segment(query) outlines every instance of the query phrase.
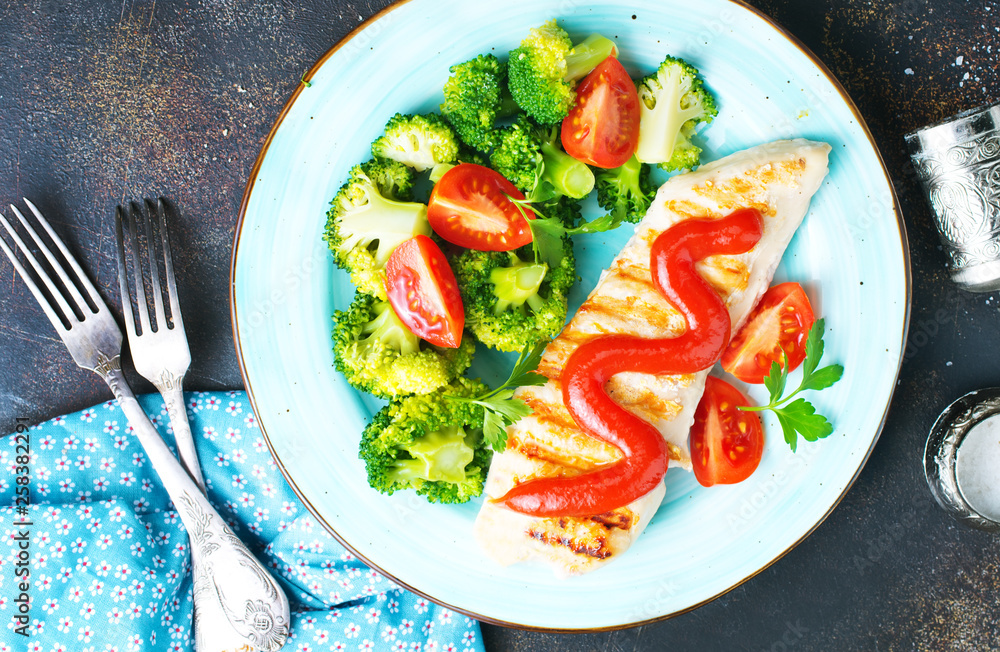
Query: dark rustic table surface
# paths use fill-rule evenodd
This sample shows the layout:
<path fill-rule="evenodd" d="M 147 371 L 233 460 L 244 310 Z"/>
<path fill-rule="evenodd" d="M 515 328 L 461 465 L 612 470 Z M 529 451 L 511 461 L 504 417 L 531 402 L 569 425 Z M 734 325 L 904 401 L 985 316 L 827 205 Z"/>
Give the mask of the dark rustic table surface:
<path fill-rule="evenodd" d="M 992 354 L 1000 338 L 996 296 L 959 292 L 949 280 L 928 207 L 908 163 L 902 134 L 967 108 L 1000 100 L 1000 3 L 978 1 L 753 0 L 753 4 L 803 42 L 834 72 L 856 102 L 879 145 L 900 200 L 911 248 L 913 287 L 911 326 L 898 386 L 881 438 L 857 482 L 829 518 L 809 538 L 769 569 L 712 603 L 668 621 L 614 632 L 558 635 L 483 626 L 489 650 L 989 650 L 1000 648 L 1000 540 L 956 524 L 932 503 L 920 462 L 928 429 L 947 403 L 969 390 L 1000 384 L 1000 357 Z M 130 198 L 165 195 L 180 208 L 180 227 L 173 235 L 186 324 L 194 362 L 185 384 L 188 389 L 239 388 L 243 384 L 235 352 L 227 298 L 230 255 L 244 185 L 266 135 L 305 71 L 330 47 L 389 2 L 182 0 L 0 0 L 0 203 L 31 197 L 67 240 L 112 306 L 119 306 L 112 209 Z M 0 260 L 0 432 L 11 432 L 19 416 L 35 421 L 105 400 L 111 395 L 97 375 L 77 369 L 10 264 Z M 131 374 L 137 392 L 153 389 Z"/>

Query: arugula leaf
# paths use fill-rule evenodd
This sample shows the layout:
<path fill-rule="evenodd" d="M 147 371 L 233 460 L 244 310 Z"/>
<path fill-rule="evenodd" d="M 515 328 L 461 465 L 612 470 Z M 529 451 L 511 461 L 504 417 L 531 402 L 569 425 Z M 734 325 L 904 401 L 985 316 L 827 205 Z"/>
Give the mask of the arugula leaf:
<path fill-rule="evenodd" d="M 472 403 L 482 406 L 484 410 L 483 432 L 485 440 L 495 451 L 500 452 L 506 448 L 506 428 L 532 412 L 530 407 L 523 400 L 513 397 L 515 387 L 523 386 L 540 386 L 545 384 L 548 379 L 535 371 L 539 363 L 547 342 L 539 342 L 530 348 L 526 346 L 520 354 L 508 378 L 501 386 L 478 397 L 469 398 L 446 395 L 448 399 Z"/>
<path fill-rule="evenodd" d="M 560 238 L 565 235 L 574 235 L 604 232 L 615 229 L 620 225 L 622 220 L 609 213 L 589 221 L 585 221 L 574 227 L 567 227 L 557 218 L 545 217 L 540 215 L 532 220 L 527 220 L 534 236 L 537 230 L 542 231 L 552 236 Z"/>
<path fill-rule="evenodd" d="M 581 224 L 575 228 L 567 230 L 571 235 L 604 232 L 617 228 L 622 222 L 622 217 L 609 213 L 602 216 Z"/>
<path fill-rule="evenodd" d="M 787 396 L 782 397 L 786 388 L 788 372 L 788 356 L 783 352 L 783 365 L 773 362 L 764 383 L 769 393 L 769 404 L 764 406 L 748 406 L 738 408 L 747 411 L 759 411 L 770 410 L 775 414 L 782 429 L 784 438 L 794 453 L 799 435 L 808 442 L 828 437 L 835 429 L 826 417 L 816 412 L 815 407 L 803 398 L 792 400 L 798 393 L 807 390 L 822 390 L 839 381 L 843 374 L 843 366 L 836 364 L 817 369 L 824 352 L 823 336 L 825 328 L 825 320 L 819 319 L 813 324 L 807 337 L 805 358 L 802 365 L 803 375 L 799 386 Z"/>

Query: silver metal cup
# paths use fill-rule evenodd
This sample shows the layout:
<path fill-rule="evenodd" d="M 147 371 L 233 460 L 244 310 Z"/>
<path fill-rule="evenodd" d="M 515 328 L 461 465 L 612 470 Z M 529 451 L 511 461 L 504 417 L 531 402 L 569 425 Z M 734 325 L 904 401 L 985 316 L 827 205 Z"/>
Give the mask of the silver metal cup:
<path fill-rule="evenodd" d="M 925 446 L 924 459 L 925 476 L 934 499 L 951 516 L 971 527 L 1000 534 L 1000 523 L 981 513 L 968 502 L 959 485 L 957 467 L 959 450 L 969 432 L 982 421 L 1000 416 L 1000 388 L 993 387 L 971 392 L 952 402 L 940 415 L 931 429 Z"/>
<path fill-rule="evenodd" d="M 961 113 L 940 123 L 917 130 L 905 136 L 911 158 L 932 207 L 943 246 L 949 258 L 948 266 L 953 280 L 964 289 L 975 292 L 989 292 L 1000 289 L 1000 104 Z"/>

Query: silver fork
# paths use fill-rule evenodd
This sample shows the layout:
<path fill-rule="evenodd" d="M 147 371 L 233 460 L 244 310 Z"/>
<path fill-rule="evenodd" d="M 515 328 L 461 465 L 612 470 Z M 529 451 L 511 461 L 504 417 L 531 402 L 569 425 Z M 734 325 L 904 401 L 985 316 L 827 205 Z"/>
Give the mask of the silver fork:
<path fill-rule="evenodd" d="M 155 205 L 158 222 L 170 315 L 168 323 L 161 289 L 158 260 L 151 225 L 155 208 L 147 201 L 145 217 L 136 202 L 131 202 L 127 213 L 120 205 L 116 210 L 115 228 L 118 251 L 118 269 L 123 311 L 131 358 L 136 371 L 154 385 L 163 398 L 170 418 L 180 459 L 200 489 L 205 493 L 205 484 L 184 403 L 182 383 L 191 362 L 191 357 L 179 303 L 167 233 L 164 202 L 160 198 Z M 141 220 L 145 225 L 146 257 L 149 267 L 156 330 L 152 330 L 152 321 L 143 282 L 142 249 L 139 244 L 138 224 Z M 131 306 L 126 255 L 125 236 L 131 241 L 132 268 L 138 316 L 136 321 Z"/>
<path fill-rule="evenodd" d="M 114 318 L 79 265 L 34 205 L 25 198 L 27 205 L 72 272 L 72 280 L 54 254 L 20 211 L 12 204 L 11 209 L 25 231 L 29 234 L 63 289 L 59 288 L 45 268 L 1 212 L 0 222 L 48 293 L 48 298 L 1 236 L 0 246 L 33 294 L 79 366 L 99 374 L 110 387 L 175 506 L 190 537 L 193 566 L 197 648 L 203 652 L 243 649 L 248 645 L 261 650 L 279 650 L 288 636 L 289 604 L 281 588 L 232 531 L 167 447 L 136 400 L 120 369 L 122 334 Z M 86 299 L 77 286 L 87 294 Z"/>

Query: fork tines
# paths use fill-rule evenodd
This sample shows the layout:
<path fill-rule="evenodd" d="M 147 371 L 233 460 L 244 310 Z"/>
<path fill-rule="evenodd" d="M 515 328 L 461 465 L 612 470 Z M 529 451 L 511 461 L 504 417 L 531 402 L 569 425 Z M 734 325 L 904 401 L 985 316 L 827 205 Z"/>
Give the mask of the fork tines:
<path fill-rule="evenodd" d="M 115 362 L 121 350 L 122 335 L 112 315 L 89 279 L 68 249 L 39 211 L 29 200 L 23 200 L 47 235 L 50 246 L 19 210 L 14 206 L 10 206 L 23 232 L 28 233 L 36 248 L 33 252 L 17 230 L 0 212 L 0 222 L 27 264 L 23 264 L 4 238 L 0 237 L 0 246 L 33 294 L 78 365 L 104 375 L 118 366 Z"/>
<path fill-rule="evenodd" d="M 116 239 L 118 243 L 118 266 L 121 295 L 126 327 L 134 336 L 155 331 L 183 328 L 167 233 L 164 199 L 154 202 L 148 199 L 143 202 L 145 210 L 136 202 L 130 202 L 127 210 L 120 206 L 116 210 Z M 159 257 L 156 248 L 157 239 L 160 243 L 167 287 L 167 303 L 165 307 L 160 279 Z M 148 270 L 149 288 L 154 308 L 154 316 L 149 315 L 146 290 L 146 275 L 143 270 Z M 130 296 L 134 297 L 139 319 L 134 319 Z M 128 272 L 130 268 L 134 292 L 129 291 Z M 126 248 L 131 250 L 131 267 L 126 260 Z M 158 218 L 155 230 L 158 237 L 154 239 L 154 215 Z M 140 222 L 144 227 L 144 238 L 140 238 Z M 140 246 L 143 240 L 146 247 Z"/>
<path fill-rule="evenodd" d="M 96 290 L 67 248 L 35 206 L 25 197 L 24 202 L 47 234 L 51 243 L 61 255 L 62 261 L 57 257 L 29 221 L 15 205 L 9 205 L 23 231 L 29 235 L 36 248 L 35 253 L 22 238 L 15 227 L 0 212 L 0 221 L 17 249 L 31 268 L 31 272 L 24 266 L 5 240 L 0 236 L 0 246 L 33 294 L 56 329 L 61 334 L 86 320 L 89 314 L 96 314 L 106 309 Z M 63 263 L 68 264 L 73 276 L 66 272 Z M 80 291 L 87 293 L 86 299 Z M 53 275 L 60 283 L 55 282 Z"/>

